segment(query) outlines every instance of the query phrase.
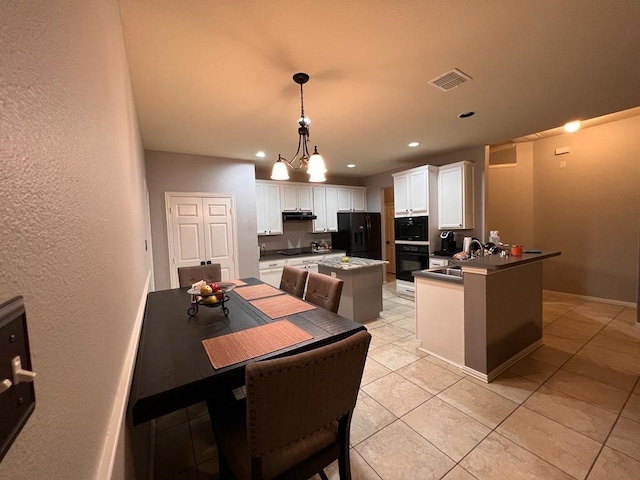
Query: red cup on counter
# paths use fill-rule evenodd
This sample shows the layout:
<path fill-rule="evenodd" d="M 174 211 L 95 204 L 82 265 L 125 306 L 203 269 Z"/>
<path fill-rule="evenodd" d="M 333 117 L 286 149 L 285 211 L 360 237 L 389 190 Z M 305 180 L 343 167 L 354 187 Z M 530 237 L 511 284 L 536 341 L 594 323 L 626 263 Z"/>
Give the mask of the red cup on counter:
<path fill-rule="evenodd" d="M 512 245 L 511 248 L 511 255 L 514 256 L 522 256 L 523 252 L 523 248 L 520 244 L 520 246 L 516 245 Z"/>

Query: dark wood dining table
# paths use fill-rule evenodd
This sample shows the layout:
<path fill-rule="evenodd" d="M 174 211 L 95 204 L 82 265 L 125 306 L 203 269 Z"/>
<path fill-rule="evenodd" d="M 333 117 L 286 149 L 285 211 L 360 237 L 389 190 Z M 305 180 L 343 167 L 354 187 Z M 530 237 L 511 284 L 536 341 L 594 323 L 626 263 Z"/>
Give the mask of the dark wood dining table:
<path fill-rule="evenodd" d="M 246 363 L 299 353 L 338 341 L 364 329 L 363 325 L 320 308 L 285 316 L 289 321 L 312 335 L 312 339 L 250 360 L 214 370 L 201 341 L 281 320 L 270 318 L 232 290 L 227 294 L 229 298 L 224 305 L 229 309 L 228 318 L 219 307 L 201 307 L 196 315 L 191 318 L 187 313 L 191 300 L 186 287 L 149 293 L 146 306 L 128 404 L 129 420 L 134 426 L 210 398 L 221 393 L 244 385 L 244 372 Z M 264 283 L 254 278 L 243 278 L 249 286 Z"/>

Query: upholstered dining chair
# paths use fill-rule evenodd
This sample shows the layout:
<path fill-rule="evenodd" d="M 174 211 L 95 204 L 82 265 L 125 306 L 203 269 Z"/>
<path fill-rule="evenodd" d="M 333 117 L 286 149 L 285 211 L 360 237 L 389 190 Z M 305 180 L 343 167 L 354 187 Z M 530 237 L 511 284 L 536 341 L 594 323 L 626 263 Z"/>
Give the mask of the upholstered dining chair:
<path fill-rule="evenodd" d="M 186 287 L 191 287 L 192 284 L 204 279 L 208 283 L 221 281 L 221 268 L 220 264 L 214 263 L 210 264 L 186 267 L 179 267 L 178 270 L 179 283 L 181 288 Z"/>
<path fill-rule="evenodd" d="M 343 280 L 326 275 L 317 273 L 310 273 L 306 291 L 304 299 L 309 302 L 321 307 L 334 313 L 337 313 L 339 307 L 342 289 L 344 284 Z"/>
<path fill-rule="evenodd" d="M 246 480 L 268 479 L 291 480 L 307 479 L 317 473 L 326 480 L 323 469 L 337 459 L 341 480 L 350 480 L 349 438 L 351 418 L 354 410 L 371 336 L 367 331 L 361 331 L 342 340 L 313 350 L 286 357 L 250 363 L 245 369 L 246 395 L 245 400 L 229 404 L 226 411 L 209 402 L 209 410 L 218 447 L 221 480 L 227 478 Z"/>
<path fill-rule="evenodd" d="M 300 268 L 289 266 L 284 266 L 280 284 L 280 289 L 285 291 L 300 298 L 303 298 L 307 278 L 309 271 Z"/>

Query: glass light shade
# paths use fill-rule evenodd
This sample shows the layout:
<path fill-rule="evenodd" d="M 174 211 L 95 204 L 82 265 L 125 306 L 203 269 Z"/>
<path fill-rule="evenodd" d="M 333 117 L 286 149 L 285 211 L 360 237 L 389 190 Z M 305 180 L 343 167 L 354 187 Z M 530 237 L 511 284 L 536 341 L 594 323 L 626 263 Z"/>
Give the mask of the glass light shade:
<path fill-rule="evenodd" d="M 289 178 L 287 167 L 282 161 L 278 160 L 274 165 L 272 169 L 272 173 L 270 178 L 273 180 L 288 180 Z"/>
<path fill-rule="evenodd" d="M 324 173 L 311 173 L 310 175 L 309 182 L 317 183 L 326 181 L 326 177 L 325 177 Z"/>
<path fill-rule="evenodd" d="M 314 153 L 309 159 L 307 171 L 310 175 L 319 174 L 324 174 L 327 170 L 323 159 L 320 154 Z"/>

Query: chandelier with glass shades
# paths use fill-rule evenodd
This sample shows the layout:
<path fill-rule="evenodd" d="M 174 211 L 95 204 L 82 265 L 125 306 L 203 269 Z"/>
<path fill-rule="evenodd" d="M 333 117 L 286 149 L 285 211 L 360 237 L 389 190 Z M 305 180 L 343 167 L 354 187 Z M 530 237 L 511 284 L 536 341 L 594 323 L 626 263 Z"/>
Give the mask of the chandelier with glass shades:
<path fill-rule="evenodd" d="M 317 146 L 314 146 L 314 153 L 310 154 L 308 148 L 310 119 L 305 117 L 303 99 L 303 86 L 309 79 L 309 75 L 305 73 L 300 72 L 293 75 L 294 82 L 300 85 L 300 90 L 301 112 L 298 122 L 299 127 L 298 132 L 299 137 L 297 150 L 292 160 L 288 160 L 279 154 L 278 159 L 274 165 L 272 170 L 271 179 L 276 180 L 289 180 L 288 168 L 297 169 L 306 168 L 308 174 L 310 175 L 309 182 L 322 182 L 326 181 L 325 174 L 327 172 L 323 158 L 317 151 Z"/>

